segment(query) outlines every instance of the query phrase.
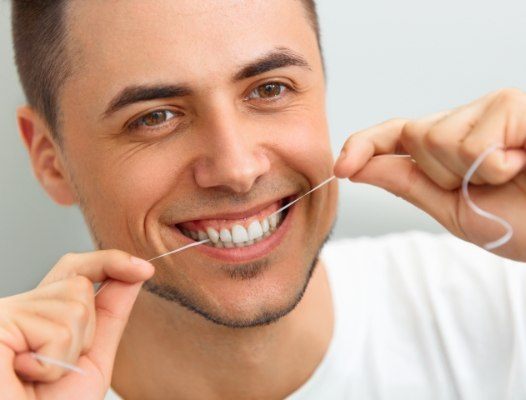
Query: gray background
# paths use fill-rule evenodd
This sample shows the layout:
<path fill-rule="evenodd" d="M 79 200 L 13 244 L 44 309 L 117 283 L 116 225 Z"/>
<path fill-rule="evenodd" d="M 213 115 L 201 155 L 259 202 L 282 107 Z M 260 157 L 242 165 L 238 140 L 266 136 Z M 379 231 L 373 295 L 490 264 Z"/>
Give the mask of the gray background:
<path fill-rule="evenodd" d="M 338 1 L 318 0 L 328 72 L 328 108 L 334 152 L 338 151 L 349 133 L 396 116 L 416 117 L 462 104 L 498 88 L 511 86 L 526 89 L 526 2 L 522 0 L 483 1 L 479 0 L 397 0 Z M 15 108 L 24 101 L 14 67 L 9 24 L 9 2 L 0 0 L 0 182 L 0 270 L 0 297 L 32 288 L 63 253 L 70 251 L 89 251 L 92 246 L 80 214 L 76 208 L 65 209 L 56 206 L 47 198 L 34 179 L 23 147 L 18 137 L 15 121 Z M 417 229 L 438 232 L 444 230 L 425 214 L 378 188 L 341 182 L 340 218 L 334 236 L 378 235 L 389 232 Z"/>

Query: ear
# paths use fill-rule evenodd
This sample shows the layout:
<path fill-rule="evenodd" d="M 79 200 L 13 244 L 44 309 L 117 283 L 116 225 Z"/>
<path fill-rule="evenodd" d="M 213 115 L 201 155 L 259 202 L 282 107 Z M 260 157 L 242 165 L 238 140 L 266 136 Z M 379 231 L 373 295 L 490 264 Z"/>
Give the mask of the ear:
<path fill-rule="evenodd" d="M 76 196 L 64 167 L 60 146 L 53 137 L 48 125 L 35 110 L 28 106 L 23 106 L 17 109 L 17 117 L 19 132 L 29 155 L 34 173 L 41 185 L 51 198 L 57 203 L 61 205 L 68 206 L 76 203 Z"/>

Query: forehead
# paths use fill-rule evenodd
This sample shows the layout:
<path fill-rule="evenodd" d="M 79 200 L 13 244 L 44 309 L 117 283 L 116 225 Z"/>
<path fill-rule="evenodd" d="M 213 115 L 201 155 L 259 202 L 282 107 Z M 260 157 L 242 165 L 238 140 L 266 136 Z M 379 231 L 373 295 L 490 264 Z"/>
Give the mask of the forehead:
<path fill-rule="evenodd" d="M 276 47 L 288 47 L 301 52 L 308 58 L 317 56 L 317 44 L 315 35 L 301 1 L 296 0 L 116 0 L 76 0 L 70 3 L 67 16 L 70 41 L 78 60 L 78 67 L 84 76 L 94 75 L 100 77 L 103 71 L 109 85 L 116 84 L 115 79 L 132 81 L 144 77 L 145 73 L 150 73 L 160 80 L 181 76 L 189 79 L 221 74 L 226 68 L 230 74 L 232 67 L 258 57 Z"/>

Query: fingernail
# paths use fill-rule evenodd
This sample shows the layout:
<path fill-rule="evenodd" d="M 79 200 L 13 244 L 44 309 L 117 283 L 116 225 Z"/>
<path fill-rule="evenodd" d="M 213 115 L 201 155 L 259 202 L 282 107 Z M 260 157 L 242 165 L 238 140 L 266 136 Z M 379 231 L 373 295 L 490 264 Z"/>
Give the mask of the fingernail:
<path fill-rule="evenodd" d="M 342 150 L 340 154 L 338 160 L 337 158 L 337 163 L 341 162 L 342 161 L 346 158 L 347 154 L 345 150 Z"/>
<path fill-rule="evenodd" d="M 143 259 L 136 257 L 132 256 L 130 260 L 132 264 L 139 266 L 147 267 L 149 268 L 153 265 L 147 261 Z"/>

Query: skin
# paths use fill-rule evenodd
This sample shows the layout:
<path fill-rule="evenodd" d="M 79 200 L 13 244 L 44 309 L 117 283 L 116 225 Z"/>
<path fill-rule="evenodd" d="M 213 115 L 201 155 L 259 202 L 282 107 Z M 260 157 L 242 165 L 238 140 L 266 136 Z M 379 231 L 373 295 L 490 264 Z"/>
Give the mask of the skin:
<path fill-rule="evenodd" d="M 453 234 L 467 241 L 482 246 L 501 237 L 506 232 L 501 226 L 478 216 L 466 205 L 461 190 L 462 180 L 468 169 L 484 151 L 495 145 L 501 146 L 487 156 L 476 172 L 471 182 L 470 197 L 480 207 L 502 217 L 513 225 L 514 235 L 507 244 L 494 250 L 494 254 L 520 261 L 526 261 L 526 230 L 520 222 L 525 216 L 524 203 L 526 199 L 526 112 L 526 93 L 514 88 L 506 88 L 488 94 L 466 105 L 415 120 L 395 119 L 354 134 L 348 139 L 335 166 L 335 174 L 340 177 L 350 177 L 352 181 L 370 183 L 383 188 L 412 203 L 432 216 Z M 409 158 L 391 157 L 395 154 L 408 154 Z"/>
<path fill-rule="evenodd" d="M 239 211 L 306 190 L 331 175 L 333 162 L 325 113 L 325 80 L 316 37 L 300 1 L 226 1 L 218 9 L 217 2 L 164 1 L 73 2 L 68 11 L 69 49 L 73 62 L 73 76 L 64 84 L 60 99 L 63 145 L 50 141 L 50 133 L 29 108 L 20 110 L 21 127 L 39 180 L 54 200 L 61 204 L 80 204 L 99 248 L 116 248 L 147 259 L 186 244 L 168 230 L 167 224 L 197 219 L 213 213 Z M 216 325 L 173 302 L 168 302 L 143 290 L 139 296 L 119 350 L 113 379 L 115 388 L 126 398 L 160 398 L 164 397 L 221 398 L 282 398 L 304 384 L 321 360 L 332 334 L 332 307 L 324 266 L 318 265 L 300 306 L 275 324 L 240 330 Z M 249 280 L 232 279 L 223 262 L 192 250 L 156 262 L 153 283 L 174 286 L 210 314 L 229 322 L 256 320 L 261 314 L 287 310 L 299 296 L 306 283 L 313 260 L 329 232 L 335 216 L 337 189 L 334 183 L 297 204 L 294 221 L 280 245 L 263 258 L 270 266 Z M 125 87 L 158 84 L 186 85 L 193 93 L 183 97 L 152 100 L 134 104 L 105 116 L 109 104 Z M 284 47 L 305 60 L 306 66 L 287 66 L 233 82 L 232 77 L 246 65 Z M 159 128 L 126 129 L 129 123 L 155 110 L 168 110 L 176 116 Z M 252 92 L 266 82 L 276 82 L 290 86 L 270 100 Z M 145 375 L 157 377 L 155 382 L 141 378 Z"/>
<path fill-rule="evenodd" d="M 61 260 L 37 290 L 0 301 L 0 372 L 0 387 L 9 388 L 13 398 L 56 398 L 57 394 L 97 400 L 110 383 L 126 398 L 283 398 L 305 382 L 322 359 L 331 337 L 333 320 L 330 289 L 322 262 L 318 265 L 301 302 L 291 313 L 270 325 L 238 330 L 215 324 L 178 305 L 141 290 L 133 307 L 140 283 L 152 276 L 152 266 L 146 263 L 139 272 L 128 254 L 149 258 L 182 244 L 165 229 L 168 222 L 196 219 L 202 213 L 246 209 L 292 191 L 303 191 L 332 174 L 384 187 L 426 211 L 457 236 L 480 245 L 501 235 L 501 229 L 472 215 L 461 202 L 459 180 L 479 153 L 495 141 L 507 146 L 488 157 L 474 178 L 473 199 L 483 207 L 500 213 L 512 222 L 522 220 L 524 197 L 524 142 L 526 138 L 526 95 L 515 89 L 500 90 L 465 106 L 414 121 L 395 119 L 350 136 L 336 165 L 332 164 L 324 104 L 324 77 L 316 38 L 298 1 L 250 1 L 201 2 L 181 1 L 71 2 L 68 17 L 74 72 L 61 93 L 63 145 L 54 142 L 45 122 L 28 106 L 18 111 L 20 129 L 38 180 L 59 205 L 80 204 L 98 247 L 124 250 L 69 256 Z M 267 256 L 271 267 L 248 280 L 232 280 L 217 262 L 193 249 L 157 263 L 152 281 L 177 287 L 210 313 L 227 320 L 252 320 L 264 310 L 280 310 L 293 300 L 304 285 L 310 264 L 334 221 L 337 190 L 332 184 L 297 204 L 294 224 L 280 245 Z M 194 93 L 186 97 L 141 102 L 101 119 L 111 99 L 126 85 L 184 82 Z M 309 68 L 290 66 L 233 83 L 231 78 L 241 66 L 279 47 L 287 47 L 307 60 Z M 126 122 L 159 108 L 172 110 L 179 117 L 163 129 L 122 132 Z M 297 92 L 273 103 L 246 97 L 259 85 L 270 80 L 296 84 Z M 28 357 L 27 351 L 50 348 L 55 358 L 78 364 L 90 372 L 85 376 L 42 365 Z M 516 224 L 513 240 L 496 253 L 525 262 L 523 224 Z M 44 298 L 62 299 L 69 307 L 48 304 L 40 314 L 36 307 Z M 112 280 L 95 300 L 89 282 Z M 45 334 L 43 317 L 56 323 Z M 65 331 L 70 332 L 62 342 L 55 333 Z M 409 158 L 390 157 L 395 153 L 409 154 Z"/>

